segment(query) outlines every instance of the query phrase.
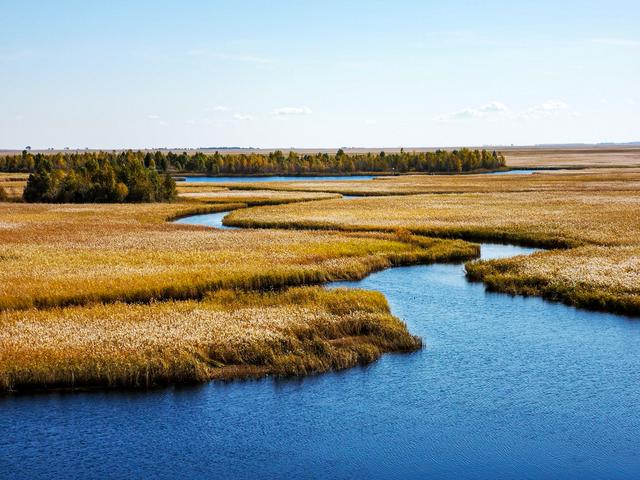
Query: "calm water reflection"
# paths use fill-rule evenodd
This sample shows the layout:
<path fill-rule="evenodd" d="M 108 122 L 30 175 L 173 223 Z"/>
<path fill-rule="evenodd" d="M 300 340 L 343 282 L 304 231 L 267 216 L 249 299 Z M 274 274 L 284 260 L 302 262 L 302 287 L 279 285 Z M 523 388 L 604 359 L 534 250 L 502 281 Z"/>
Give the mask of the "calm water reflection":
<path fill-rule="evenodd" d="M 339 175 L 334 176 L 250 176 L 204 177 L 189 176 L 183 177 L 185 182 L 205 182 L 228 183 L 233 183 L 240 182 L 244 183 L 265 182 L 314 181 L 348 181 L 371 180 L 377 176 L 371 175 L 355 175 L 351 176 Z"/>
<path fill-rule="evenodd" d="M 385 293 L 395 314 L 406 320 L 411 331 L 424 337 L 425 349 L 410 355 L 387 355 L 369 367 L 298 379 L 219 383 L 146 392 L 103 392 L 7 397 L 0 400 L 0 477 L 9 478 L 364 478 L 639 478 L 640 464 L 637 444 L 640 432 L 640 322 L 617 316 L 583 311 L 536 299 L 486 293 L 482 285 L 466 282 L 461 264 L 391 268 L 360 281 L 333 285 L 375 289 Z M 484 257 L 510 256 L 530 250 L 514 247 L 485 245 Z"/>

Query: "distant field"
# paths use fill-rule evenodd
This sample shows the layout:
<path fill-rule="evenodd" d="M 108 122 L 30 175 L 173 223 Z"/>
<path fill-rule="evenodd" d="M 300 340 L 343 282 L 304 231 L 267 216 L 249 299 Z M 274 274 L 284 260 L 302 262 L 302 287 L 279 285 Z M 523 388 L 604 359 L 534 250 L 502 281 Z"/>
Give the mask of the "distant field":
<path fill-rule="evenodd" d="M 5 192 L 9 199 L 17 199 L 21 197 L 25 186 L 28 175 L 20 173 L 10 173 L 0 172 L 0 188 Z"/>
<path fill-rule="evenodd" d="M 616 166 L 621 167 L 640 166 L 640 147 L 612 148 L 603 148 L 543 148 L 521 149 L 502 149 L 508 166 L 521 168 L 526 167 L 601 167 L 609 167 Z"/>
<path fill-rule="evenodd" d="M 350 195 L 376 196 L 387 195 L 403 195 L 433 193 L 507 192 L 587 190 L 592 191 L 623 191 L 640 188 L 640 171 L 634 168 L 624 169 L 608 169 L 601 169 L 546 171 L 535 173 L 531 175 L 493 175 L 481 174 L 459 175 L 425 175 L 421 174 L 380 177 L 370 181 L 349 180 L 345 181 L 307 181 L 301 180 L 293 182 L 267 182 L 259 184 L 245 183 L 225 184 L 226 187 L 235 189 L 258 190 L 321 192 L 329 192 Z"/>

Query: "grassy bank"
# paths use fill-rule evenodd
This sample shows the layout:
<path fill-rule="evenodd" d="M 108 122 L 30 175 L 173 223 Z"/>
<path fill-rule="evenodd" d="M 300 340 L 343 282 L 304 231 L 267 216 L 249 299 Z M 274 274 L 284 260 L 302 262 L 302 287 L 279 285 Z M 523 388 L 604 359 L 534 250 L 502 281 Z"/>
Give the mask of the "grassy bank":
<path fill-rule="evenodd" d="M 543 252 L 528 256 L 480 262 L 470 262 L 466 264 L 467 277 L 472 280 L 484 282 L 490 290 L 512 294 L 533 295 L 579 307 L 636 316 L 640 315 L 640 246 L 608 247 L 596 247 L 590 246 L 561 251 Z"/>
<path fill-rule="evenodd" d="M 640 207 L 640 195 L 630 191 L 591 192 L 546 191 L 542 192 L 511 192 L 397 196 L 354 199 L 347 201 L 327 201 L 234 211 L 225 220 L 225 224 L 249 227 L 308 228 L 372 230 L 389 230 L 404 228 L 423 235 L 528 243 L 548 247 L 564 247 L 588 244 L 633 244 L 638 238 L 640 228 L 637 224 L 636 213 Z"/>
<path fill-rule="evenodd" d="M 195 212 L 192 204 L 122 205 L 37 205 L 0 203 L 0 244 L 2 248 L 0 259 L 0 309 L 16 309 L 112 302 L 146 302 L 157 300 L 202 298 L 207 292 L 225 288 L 260 290 L 362 277 L 373 271 L 395 265 L 469 259 L 478 255 L 478 247 L 465 242 L 415 238 L 408 235 L 328 232 L 301 232 L 262 230 L 232 231 L 166 223 L 165 219 L 182 216 Z"/>
<path fill-rule="evenodd" d="M 584 192 L 609 192 L 635 190 L 640 186 L 640 169 L 625 168 L 623 169 L 595 169 L 575 171 L 570 170 L 537 172 L 531 175 L 488 175 L 484 174 L 454 175 L 433 175 L 417 174 L 382 177 L 370 180 L 326 181 L 266 182 L 258 185 L 254 183 L 230 183 L 223 186 L 235 190 L 257 190 L 326 192 L 360 196 L 378 196 L 461 193 L 488 193 L 511 192 L 518 193 L 551 191 Z"/>
<path fill-rule="evenodd" d="M 431 177 L 427 180 L 416 177 L 413 189 L 426 183 L 438 184 L 440 189 L 449 189 L 454 185 L 469 192 L 370 197 L 345 201 L 334 200 L 236 211 L 225 218 L 225 224 L 248 227 L 307 228 L 353 231 L 392 231 L 400 228 L 419 235 L 482 241 L 508 242 L 555 249 L 549 252 L 506 260 L 474 263 L 469 266 L 469 277 L 482 280 L 492 289 L 504 292 L 537 295 L 586 308 L 640 315 L 640 278 L 634 272 L 640 272 L 640 224 L 637 213 L 640 209 L 640 184 L 637 173 L 624 171 L 615 172 L 551 173 L 529 176 L 466 178 Z M 499 191 L 476 191 L 500 185 Z M 371 182 L 361 182 L 361 188 L 372 189 Z M 411 182 L 406 176 L 401 182 Z"/>
<path fill-rule="evenodd" d="M 248 206 L 273 205 L 340 198 L 340 194 L 333 194 L 318 192 L 298 192 L 263 190 L 253 190 L 249 191 L 222 189 L 222 190 L 215 187 L 211 190 L 205 186 L 195 189 L 187 188 L 180 186 L 178 190 L 181 199 L 220 204 L 225 203 L 242 203 Z"/>
<path fill-rule="evenodd" d="M 0 313 L 0 391 L 67 387 L 144 387 L 169 383 L 197 382 L 210 379 L 269 375 L 296 375 L 340 369 L 373 361 L 386 351 L 412 351 L 420 347 L 421 340 L 409 334 L 404 324 L 390 314 L 384 297 L 380 293 L 355 290 L 327 290 L 315 287 L 302 287 L 275 293 L 239 293 L 232 291 L 220 291 L 201 301 L 162 302 L 149 305 L 113 304 Z"/>

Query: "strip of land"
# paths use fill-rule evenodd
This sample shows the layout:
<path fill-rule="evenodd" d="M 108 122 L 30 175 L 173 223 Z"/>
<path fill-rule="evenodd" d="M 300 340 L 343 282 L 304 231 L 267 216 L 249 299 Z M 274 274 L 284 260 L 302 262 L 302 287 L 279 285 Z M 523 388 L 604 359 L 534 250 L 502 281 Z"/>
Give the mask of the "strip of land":
<path fill-rule="evenodd" d="M 232 378 L 272 374 L 295 375 L 341 369 L 372 361 L 387 351 L 410 351 L 421 347 L 420 339 L 410 335 L 403 323 L 390 314 L 386 301 L 380 293 L 357 290 L 327 290 L 315 287 L 300 287 L 277 293 L 242 293 L 231 291 L 220 291 L 200 301 L 166 301 L 149 305 L 116 303 L 101 305 L 7 312 L 0 312 L 0 391 L 70 387 L 147 387 L 160 384 L 194 382 L 220 378 Z"/>
<path fill-rule="evenodd" d="M 335 200 L 235 211 L 225 219 L 225 224 L 248 227 L 337 229 L 347 231 L 392 231 L 401 227 L 415 234 L 440 237 L 517 243 L 555 249 L 528 257 L 467 264 L 470 278 L 485 281 L 490 288 L 504 292 L 539 295 L 578 306 L 640 316 L 640 186 L 638 173 L 621 169 L 614 172 L 506 176 L 408 177 L 378 182 L 363 182 L 346 187 L 372 194 L 376 185 L 393 186 L 395 195 L 353 199 L 347 202 Z M 421 190 L 422 194 L 398 195 L 398 192 Z"/>
<path fill-rule="evenodd" d="M 226 231 L 194 226 L 167 223 L 167 219 L 200 212 L 219 210 L 229 205 L 198 209 L 189 204 L 95 204 L 73 205 L 0 203 L 0 310 L 85 304 L 101 302 L 147 302 L 155 300 L 200 298 L 209 291 L 226 288 L 251 290 L 320 283 L 336 280 L 361 278 L 371 272 L 394 265 L 472 258 L 478 254 L 477 246 L 464 242 L 406 237 L 393 234 L 324 232 L 291 232 L 275 230 Z"/>

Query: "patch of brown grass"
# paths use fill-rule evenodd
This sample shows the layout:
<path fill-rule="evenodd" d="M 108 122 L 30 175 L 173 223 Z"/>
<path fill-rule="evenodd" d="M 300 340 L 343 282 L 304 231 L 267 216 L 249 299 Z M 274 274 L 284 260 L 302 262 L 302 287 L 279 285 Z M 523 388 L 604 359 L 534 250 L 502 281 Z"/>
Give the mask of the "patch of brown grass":
<path fill-rule="evenodd" d="M 131 302 L 147 302 L 152 300 L 201 298 L 209 291 L 226 288 L 266 289 L 363 277 L 372 271 L 399 264 L 473 258 L 478 253 L 477 246 L 462 242 L 435 240 L 407 242 L 391 234 L 348 234 L 336 232 L 292 232 L 271 230 L 233 231 L 166 223 L 166 219 L 193 213 L 195 209 L 189 204 L 50 205 L 34 204 L 0 204 L 0 310 L 120 301 Z"/>
<path fill-rule="evenodd" d="M 384 297 L 380 293 L 355 290 L 327 290 L 310 286 L 277 293 L 239 293 L 232 291 L 221 291 L 201 301 L 164 302 L 147 305 L 115 304 L 6 312 L 0 312 L 0 391 L 41 388 L 98 386 L 105 387 L 137 387 L 176 382 L 195 382 L 209 379 L 272 374 L 295 375 L 339 369 L 373 361 L 383 352 L 416 350 L 421 344 L 420 339 L 410 335 L 404 324 L 390 314 Z"/>
<path fill-rule="evenodd" d="M 228 186 L 233 189 L 314 192 L 327 192 L 361 196 L 377 196 L 458 193 L 534 192 L 548 191 L 591 192 L 634 191 L 640 190 L 640 171 L 633 169 L 619 169 L 595 170 L 591 169 L 584 171 L 564 171 L 560 172 L 550 171 L 539 172 L 529 175 L 497 175 L 479 174 L 457 175 L 424 175 L 420 174 L 379 177 L 372 180 L 324 181 L 269 182 L 260 184 L 240 183 Z"/>
<path fill-rule="evenodd" d="M 210 203 L 242 203 L 249 206 L 264 205 L 270 205 L 330 199 L 335 198 L 340 198 L 340 194 L 334 194 L 318 192 L 299 192 L 264 190 L 225 190 L 203 191 L 195 191 L 180 193 L 181 198 Z"/>
<path fill-rule="evenodd" d="M 544 174 L 529 176 L 512 176 L 416 177 L 412 184 L 410 177 L 361 184 L 361 188 L 372 189 L 377 185 L 397 187 L 402 181 L 404 192 L 432 185 L 431 194 L 371 197 L 359 199 L 326 201 L 277 207 L 264 207 L 233 212 L 225 220 L 226 224 L 237 226 L 385 231 L 403 228 L 415 234 L 452 238 L 518 243 L 551 248 L 582 247 L 569 250 L 557 250 L 529 257 L 468 264 L 469 276 L 484 281 L 493 289 L 513 293 L 537 294 L 580 306 L 639 315 L 640 278 L 632 272 L 639 272 L 638 251 L 640 244 L 640 189 L 638 174 L 633 172 L 612 171 L 601 173 Z M 456 187 L 463 193 L 435 193 Z"/>

